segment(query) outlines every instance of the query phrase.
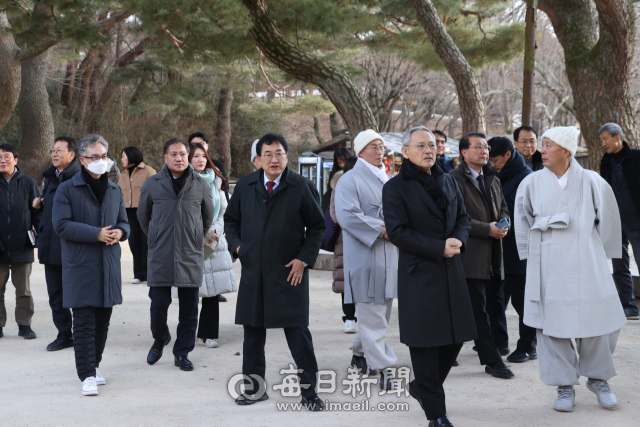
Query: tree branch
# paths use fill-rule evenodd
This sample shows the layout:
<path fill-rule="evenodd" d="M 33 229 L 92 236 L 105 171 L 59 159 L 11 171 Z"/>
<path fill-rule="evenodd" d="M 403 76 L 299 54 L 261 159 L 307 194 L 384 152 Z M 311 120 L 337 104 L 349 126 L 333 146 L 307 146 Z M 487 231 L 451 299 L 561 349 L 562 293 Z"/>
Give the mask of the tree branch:
<path fill-rule="evenodd" d="M 15 58 L 17 62 L 23 62 L 39 55 L 48 49 L 62 41 L 66 37 L 62 34 L 58 33 L 51 33 L 50 36 L 28 48 L 18 50 Z M 127 10 L 114 14 L 108 18 L 96 21 L 91 24 L 100 29 L 108 28 L 125 20 L 133 14 L 134 10 L 127 9 Z"/>

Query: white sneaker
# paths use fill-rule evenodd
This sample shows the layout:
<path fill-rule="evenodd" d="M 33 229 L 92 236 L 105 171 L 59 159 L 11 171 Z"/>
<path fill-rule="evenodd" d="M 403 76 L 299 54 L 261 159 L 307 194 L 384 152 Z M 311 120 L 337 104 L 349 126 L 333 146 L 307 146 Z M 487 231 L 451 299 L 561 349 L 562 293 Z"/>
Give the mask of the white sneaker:
<path fill-rule="evenodd" d="M 97 385 L 106 385 L 106 379 L 102 376 L 97 368 L 96 369 L 96 375 L 95 380 Z"/>
<path fill-rule="evenodd" d="M 141 282 L 141 280 L 137 278 L 134 278 L 131 283 L 134 284 L 140 284 Z"/>
<path fill-rule="evenodd" d="M 557 387 L 558 397 L 554 404 L 554 410 L 561 412 L 572 412 L 574 408 L 575 404 L 575 391 L 573 387 L 569 388 L 563 388 Z"/>
<path fill-rule="evenodd" d="M 216 340 L 212 339 L 208 339 L 204 340 L 199 338 L 197 340 L 199 344 L 203 345 L 210 348 L 217 348 L 220 346 L 219 345 Z"/>
<path fill-rule="evenodd" d="M 355 333 L 355 326 L 356 324 L 354 320 L 346 320 L 345 322 L 344 329 L 344 333 Z"/>
<path fill-rule="evenodd" d="M 597 380 L 589 378 L 587 382 L 587 388 L 596 394 L 598 399 L 598 403 L 603 407 L 607 409 L 616 409 L 618 406 L 617 398 L 616 397 L 611 390 L 606 380 Z"/>
<path fill-rule="evenodd" d="M 94 377 L 88 377 L 83 381 L 82 390 L 82 395 L 87 396 L 95 396 L 99 394 L 98 389 L 96 382 L 96 378 Z"/>

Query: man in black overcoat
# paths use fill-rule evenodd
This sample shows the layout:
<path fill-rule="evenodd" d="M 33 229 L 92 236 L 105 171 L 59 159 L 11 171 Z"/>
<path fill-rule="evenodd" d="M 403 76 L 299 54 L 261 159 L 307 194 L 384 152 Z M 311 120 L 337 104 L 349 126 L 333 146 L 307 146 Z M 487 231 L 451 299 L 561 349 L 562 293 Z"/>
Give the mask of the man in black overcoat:
<path fill-rule="evenodd" d="M 313 184 L 287 167 L 287 142 L 281 135 L 267 134 L 260 139 L 256 147 L 262 168 L 239 180 L 224 216 L 226 238 L 233 258 L 239 258 L 242 264 L 241 280 L 238 293 L 235 324 L 244 325 L 243 374 L 252 378 L 244 393 L 235 400 L 238 405 L 247 405 L 268 399 L 268 395 L 264 392 L 265 362 L 264 348 L 267 328 L 283 328 L 288 344 L 300 373 L 302 401 L 311 410 L 321 410 L 324 406 L 316 393 L 316 376 L 318 369 L 309 328 L 309 283 L 308 268 L 312 268 L 317 258 L 325 230 L 325 224 L 318 194 Z M 256 380 L 257 375 L 263 382 Z"/>
<path fill-rule="evenodd" d="M 415 378 L 409 385 L 410 394 L 419 401 L 430 421 L 429 426 L 452 426 L 447 417 L 443 384 L 464 342 L 477 338 L 472 308 L 460 254 L 464 250 L 469 233 L 470 225 L 461 194 L 453 177 L 443 171 L 436 163 L 436 143 L 434 135 L 424 125 L 410 130 L 403 137 L 402 153 L 404 157 L 401 172 L 383 187 L 383 207 L 387 231 L 390 241 L 399 248 L 398 275 L 398 309 L 401 342 L 409 347 Z"/>

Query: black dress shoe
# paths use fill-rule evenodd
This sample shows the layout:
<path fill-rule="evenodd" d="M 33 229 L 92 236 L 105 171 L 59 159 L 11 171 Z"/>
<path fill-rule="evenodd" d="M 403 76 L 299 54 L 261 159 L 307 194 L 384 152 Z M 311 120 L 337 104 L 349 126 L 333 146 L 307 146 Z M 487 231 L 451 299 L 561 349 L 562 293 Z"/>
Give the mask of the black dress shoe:
<path fill-rule="evenodd" d="M 171 340 L 170 336 L 165 340 L 155 340 L 148 354 L 147 361 L 148 365 L 152 365 L 159 361 L 162 356 L 164 347 L 168 345 Z"/>
<path fill-rule="evenodd" d="M 245 406 L 246 405 L 250 405 L 254 404 L 258 402 L 264 401 L 269 399 L 269 397 L 266 392 L 262 396 L 258 397 L 258 396 L 254 394 L 252 395 L 243 393 L 234 400 L 236 404 Z"/>
<path fill-rule="evenodd" d="M 511 352 L 510 348 L 508 347 L 498 347 L 498 350 L 501 356 L 506 356 L 510 354 Z"/>
<path fill-rule="evenodd" d="M 523 350 L 519 349 L 517 349 L 507 357 L 507 361 L 514 363 L 523 363 L 529 361 L 529 354 Z"/>
<path fill-rule="evenodd" d="M 423 407 L 424 410 L 422 401 L 418 394 L 417 389 L 415 385 L 415 380 L 414 380 L 409 383 L 408 384 L 408 388 L 410 396 L 417 400 L 421 407 L 422 409 Z"/>
<path fill-rule="evenodd" d="M 22 337 L 27 340 L 36 338 L 36 334 L 31 328 L 29 325 L 18 325 L 19 329 L 18 335 Z"/>
<path fill-rule="evenodd" d="M 456 360 L 454 360 L 454 362 L 452 364 L 453 367 L 455 367 L 459 366 L 459 362 Z"/>
<path fill-rule="evenodd" d="M 221 294 L 219 294 L 218 297 L 218 301 L 221 302 L 227 302 L 227 298 L 225 297 Z"/>
<path fill-rule="evenodd" d="M 308 399 L 303 396 L 301 401 L 304 406 L 310 411 L 320 411 L 324 410 L 325 406 L 323 401 L 317 396 Z"/>
<path fill-rule="evenodd" d="M 175 356 L 174 358 L 174 362 L 175 366 L 180 368 L 180 370 L 187 371 L 193 371 L 194 368 L 192 362 L 185 356 L 186 357 L 179 356 L 181 357 Z"/>
<path fill-rule="evenodd" d="M 447 416 L 445 416 L 434 420 L 430 420 L 428 426 L 431 427 L 454 427 L 452 423 L 448 420 Z"/>
<path fill-rule="evenodd" d="M 63 333 L 58 335 L 58 337 L 46 347 L 46 351 L 57 351 L 68 348 L 73 347 L 74 343 L 73 338 Z"/>
<path fill-rule="evenodd" d="M 497 378 L 508 379 L 514 377 L 513 373 L 502 361 L 496 363 L 485 365 L 485 372 Z"/>
<path fill-rule="evenodd" d="M 363 375 L 369 373 L 370 376 L 377 375 L 377 370 L 371 369 L 367 366 L 366 358 L 362 356 L 357 356 L 354 354 L 351 361 L 351 365 L 354 366 L 359 369 Z"/>
<path fill-rule="evenodd" d="M 393 378 L 385 378 L 385 374 L 384 370 L 380 372 L 381 379 L 380 377 L 380 386 L 381 390 L 393 390 L 394 388 Z"/>

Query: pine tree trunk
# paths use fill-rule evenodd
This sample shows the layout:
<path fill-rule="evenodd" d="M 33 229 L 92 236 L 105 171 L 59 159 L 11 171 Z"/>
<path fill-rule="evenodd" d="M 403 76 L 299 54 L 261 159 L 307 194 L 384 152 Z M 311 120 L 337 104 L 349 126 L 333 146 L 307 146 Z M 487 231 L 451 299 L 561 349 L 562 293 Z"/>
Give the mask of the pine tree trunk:
<path fill-rule="evenodd" d="M 486 126 L 484 105 L 477 77 L 459 49 L 448 33 L 431 0 L 411 0 L 417 13 L 418 19 L 424 28 L 436 52 L 454 81 L 456 87 L 460 112 L 462 119 L 462 133 L 466 134 L 470 132 L 486 132 Z"/>
<path fill-rule="evenodd" d="M 15 42 L 13 35 L 7 32 L 10 28 L 6 12 L 0 12 L 0 130 L 4 127 L 10 118 L 18 102 L 20 92 L 21 78 L 20 63 L 14 59 L 19 48 Z"/>
<path fill-rule="evenodd" d="M 91 50 L 86 56 L 82 62 L 80 69 L 81 73 L 79 83 L 80 88 L 76 105 L 75 118 L 75 123 L 83 123 L 85 116 L 88 102 L 90 83 L 94 68 L 94 62 L 97 52 Z"/>
<path fill-rule="evenodd" d="M 133 48 L 117 59 L 113 70 L 102 89 L 100 96 L 92 109 L 91 119 L 88 126 L 88 131 L 91 133 L 99 133 L 101 129 L 100 126 L 100 120 L 102 116 L 106 111 L 119 85 L 113 81 L 113 73 L 118 69 L 132 64 L 136 58 L 144 53 L 144 50 L 147 43 L 152 42 L 153 39 L 145 38 Z"/>
<path fill-rule="evenodd" d="M 54 122 L 49 103 L 49 99 L 45 84 L 46 76 L 52 55 L 52 48 L 39 55 L 22 63 L 21 72 L 22 85 L 18 105 L 20 112 L 21 135 L 22 139 L 19 164 L 22 172 L 40 182 L 42 181 L 42 173 L 50 163 L 49 151 L 53 145 L 54 135 Z"/>
<path fill-rule="evenodd" d="M 231 148 L 230 144 L 231 136 L 231 108 L 233 100 L 233 90 L 229 88 L 222 88 L 220 91 L 220 97 L 217 112 L 217 116 L 215 138 L 215 151 L 227 171 L 228 176 L 230 174 L 231 160 Z"/>
<path fill-rule="evenodd" d="M 249 9 L 253 19 L 251 34 L 261 52 L 273 63 L 282 70 L 298 80 L 318 86 L 325 92 L 344 120 L 351 134 L 355 136 L 359 132 L 369 128 L 377 130 L 377 123 L 368 105 L 353 82 L 345 72 L 326 60 L 303 50 L 286 38 L 275 25 L 268 14 L 265 0 L 243 0 L 243 4 Z"/>
<path fill-rule="evenodd" d="M 60 99 L 60 103 L 68 110 L 73 110 L 73 99 L 75 79 L 77 67 L 77 61 L 73 60 L 68 63 L 66 67 L 65 78 L 65 82 L 62 88 Z"/>
<path fill-rule="evenodd" d="M 548 15 L 564 51 L 566 70 L 569 82 L 572 89 L 576 116 L 580 123 L 581 132 L 589 150 L 589 165 L 591 169 L 598 170 L 601 157 L 603 153 L 598 134 L 599 128 L 607 122 L 614 122 L 622 127 L 626 141 L 633 146 L 638 147 L 640 136 L 637 129 L 630 100 L 629 85 L 629 78 L 635 43 L 634 11 L 632 1 L 612 0 L 595 0 L 596 10 L 592 9 L 591 2 L 582 0 L 540 0 L 539 7 Z"/>

